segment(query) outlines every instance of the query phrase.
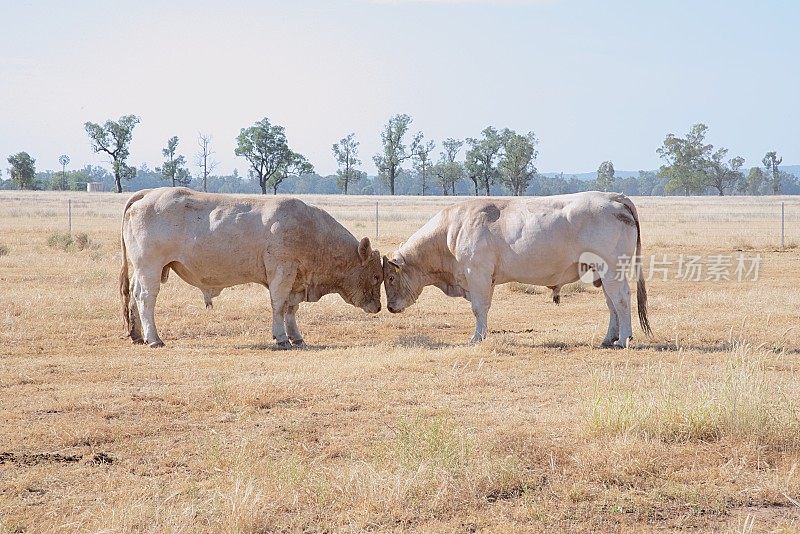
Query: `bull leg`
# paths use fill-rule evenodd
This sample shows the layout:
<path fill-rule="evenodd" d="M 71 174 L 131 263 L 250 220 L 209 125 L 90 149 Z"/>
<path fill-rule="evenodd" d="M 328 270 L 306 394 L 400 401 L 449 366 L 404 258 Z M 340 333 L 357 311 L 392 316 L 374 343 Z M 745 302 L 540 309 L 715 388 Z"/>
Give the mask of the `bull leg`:
<path fill-rule="evenodd" d="M 552 292 L 552 300 L 556 305 L 560 304 L 560 293 L 561 285 L 558 285 L 554 286 L 547 286 Z"/>
<path fill-rule="evenodd" d="M 284 321 L 284 311 L 289 300 L 296 273 L 295 269 L 288 266 L 279 268 L 269 283 L 269 288 L 272 311 L 273 315 L 272 320 L 272 335 L 276 342 L 278 348 L 283 349 L 287 349 L 291 348 L 291 344 L 286 329 Z"/>
<path fill-rule="evenodd" d="M 165 345 L 158 335 L 154 318 L 154 311 L 156 299 L 160 289 L 160 282 L 161 274 L 160 269 L 155 271 L 138 269 L 133 272 L 134 283 L 133 287 L 134 291 L 134 297 L 139 311 L 144 340 L 151 348 L 161 347 Z"/>
<path fill-rule="evenodd" d="M 145 342 L 142 333 L 142 328 L 138 306 L 137 307 L 135 296 L 129 300 L 128 313 L 130 329 L 129 335 L 133 344 L 144 344 Z M 132 281 L 131 285 L 135 287 L 135 285 Z M 134 288 L 132 292 L 136 292 Z"/>
<path fill-rule="evenodd" d="M 601 344 L 604 347 L 611 347 L 619 338 L 619 325 L 617 313 L 613 303 L 612 297 L 609 294 L 608 290 L 605 285 L 603 285 L 605 298 L 609 312 L 609 321 L 607 333 Z"/>
<path fill-rule="evenodd" d="M 216 289 L 201 289 L 202 295 L 203 293 L 204 302 L 206 309 L 213 309 L 213 298 L 218 297 L 222 290 Z"/>
<path fill-rule="evenodd" d="M 472 343 L 477 343 L 485 339 L 488 332 L 488 313 L 491 303 L 494 287 L 492 283 L 490 275 L 482 276 L 476 273 L 467 275 L 468 296 L 476 321 L 476 325 L 474 334 L 470 341 Z"/>
<path fill-rule="evenodd" d="M 613 341 L 611 346 L 618 348 L 622 348 L 627 347 L 629 341 L 632 337 L 631 313 L 630 300 L 630 289 L 626 278 L 619 280 L 612 275 L 603 278 L 603 286 L 610 308 L 613 306 L 618 327 L 618 333 L 616 341 Z"/>
<path fill-rule="evenodd" d="M 293 347 L 302 348 L 305 348 L 305 343 L 296 321 L 296 313 L 299 307 L 299 304 L 287 304 L 285 309 L 284 318 L 284 324 L 290 341 Z"/>

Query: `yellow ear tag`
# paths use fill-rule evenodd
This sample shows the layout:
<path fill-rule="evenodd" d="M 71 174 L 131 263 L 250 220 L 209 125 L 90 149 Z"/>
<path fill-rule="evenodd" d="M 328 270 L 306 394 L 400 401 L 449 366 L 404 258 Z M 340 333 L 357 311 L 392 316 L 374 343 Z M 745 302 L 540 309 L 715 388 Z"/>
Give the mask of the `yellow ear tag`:
<path fill-rule="evenodd" d="M 396 266 L 395 268 L 395 272 L 398 273 L 400 272 L 400 267 Z"/>

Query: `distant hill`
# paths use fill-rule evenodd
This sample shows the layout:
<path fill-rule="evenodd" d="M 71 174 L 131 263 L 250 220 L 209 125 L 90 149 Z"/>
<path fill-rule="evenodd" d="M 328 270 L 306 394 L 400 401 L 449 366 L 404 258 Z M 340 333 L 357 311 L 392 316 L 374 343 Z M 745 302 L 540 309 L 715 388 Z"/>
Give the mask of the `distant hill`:
<path fill-rule="evenodd" d="M 779 169 L 798 177 L 800 177 L 800 165 L 780 165 Z"/>
<path fill-rule="evenodd" d="M 595 180 L 597 175 L 596 171 L 591 172 L 571 173 L 564 172 L 564 178 L 568 179 L 573 176 L 579 180 L 586 181 Z M 795 176 L 800 177 L 800 165 L 781 165 L 779 169 Z M 620 178 L 639 177 L 639 171 L 615 170 L 615 176 Z M 558 177 L 561 173 L 555 172 L 548 172 L 541 175 L 551 178 Z M 659 169 L 655 169 L 644 172 L 653 172 L 657 173 Z M 745 173 L 752 166 L 746 166 L 744 169 Z"/>

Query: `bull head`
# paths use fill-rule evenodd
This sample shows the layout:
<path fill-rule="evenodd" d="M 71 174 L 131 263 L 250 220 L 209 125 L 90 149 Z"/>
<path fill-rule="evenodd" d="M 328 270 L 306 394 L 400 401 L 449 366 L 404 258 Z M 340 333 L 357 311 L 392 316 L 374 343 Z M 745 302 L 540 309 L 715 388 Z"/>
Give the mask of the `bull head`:
<path fill-rule="evenodd" d="M 398 313 L 402 311 L 407 307 L 415 302 L 422 290 L 422 286 L 416 282 L 403 257 L 400 253 L 396 253 L 394 259 L 383 256 L 383 269 L 384 285 L 387 297 L 387 306 L 390 312 L 394 313 Z"/>

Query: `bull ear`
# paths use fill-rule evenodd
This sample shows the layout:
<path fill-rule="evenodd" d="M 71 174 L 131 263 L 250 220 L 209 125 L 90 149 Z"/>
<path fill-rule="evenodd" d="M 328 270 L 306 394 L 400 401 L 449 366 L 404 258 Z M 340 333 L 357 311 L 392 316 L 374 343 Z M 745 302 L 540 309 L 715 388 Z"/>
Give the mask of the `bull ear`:
<path fill-rule="evenodd" d="M 387 264 L 390 266 L 398 273 L 401 268 L 403 263 L 402 260 L 398 259 L 393 260 L 388 258 L 389 257 L 384 256 L 383 259 L 385 264 Z"/>
<path fill-rule="evenodd" d="M 372 250 L 370 241 L 368 237 L 364 237 L 359 244 L 358 251 L 362 264 L 366 264 L 371 258 Z"/>

